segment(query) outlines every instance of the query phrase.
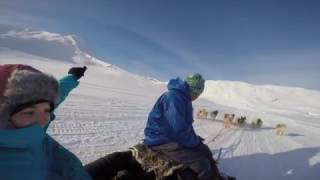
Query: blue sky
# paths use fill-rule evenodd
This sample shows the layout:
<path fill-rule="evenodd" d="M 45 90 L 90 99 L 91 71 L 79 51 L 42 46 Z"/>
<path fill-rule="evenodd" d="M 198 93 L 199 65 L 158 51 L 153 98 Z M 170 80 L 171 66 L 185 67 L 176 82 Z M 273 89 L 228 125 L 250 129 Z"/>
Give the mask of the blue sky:
<path fill-rule="evenodd" d="M 183 77 L 190 73 L 199 72 L 207 79 L 216 80 L 223 80 L 242 81 L 254 84 L 270 84 L 290 86 L 296 86 L 320 90 L 320 22 L 320 1 L 314 0 L 250 0 L 243 1 L 237 0 L 93 0 L 89 1 L 85 0 L 0 0 L 0 24 L 7 24 L 21 27 L 36 28 L 64 34 L 74 34 L 84 40 L 90 52 L 97 57 L 131 72 L 155 77 L 162 80 L 166 80 L 178 76 Z"/>

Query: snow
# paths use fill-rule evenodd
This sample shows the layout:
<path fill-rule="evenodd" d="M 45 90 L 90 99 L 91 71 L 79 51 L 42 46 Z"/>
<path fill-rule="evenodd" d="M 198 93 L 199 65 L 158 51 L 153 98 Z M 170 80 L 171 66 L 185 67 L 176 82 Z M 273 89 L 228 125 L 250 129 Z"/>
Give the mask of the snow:
<path fill-rule="evenodd" d="M 290 180 L 299 180 L 303 179 L 316 180 L 320 179 L 320 92 L 301 88 L 274 86 L 270 85 L 260 86 L 253 85 L 242 82 L 220 81 L 214 81 L 208 80 L 204 93 L 193 103 L 195 111 L 202 107 L 210 111 L 219 110 L 217 120 L 195 120 L 194 125 L 196 132 L 203 137 L 216 157 L 218 150 L 222 148 L 221 158 L 218 165 L 221 171 L 236 177 L 240 180 Z M 57 119 L 49 126 L 48 133 L 67 148 L 76 154 L 81 160 L 85 164 L 114 151 L 121 151 L 141 141 L 148 114 L 156 100 L 166 89 L 166 84 L 153 78 L 135 75 L 108 63 L 94 63 L 95 58 L 78 47 L 76 41 L 70 45 L 72 52 L 54 56 L 50 53 L 34 53 L 39 47 L 39 51 L 48 52 L 42 48 L 49 47 L 53 43 L 61 49 L 67 47 L 62 44 L 56 44 L 61 37 L 73 37 L 38 31 L 31 33 L 23 32 L 8 32 L 2 33 L 16 37 L 9 40 L 7 36 L 0 36 L 0 63 L 19 63 L 28 64 L 59 78 L 65 75 L 69 67 L 87 65 L 88 69 L 80 84 L 56 111 Z M 238 116 L 246 116 L 249 123 L 257 118 L 261 118 L 264 122 L 263 127 L 259 129 L 253 129 L 248 125 L 243 128 L 236 128 L 224 129 L 222 121 L 224 113 L 234 113 Z M 274 126 L 279 123 L 285 123 L 287 127 L 284 136 L 276 136 Z M 21 43 L 29 35 L 28 43 L 37 47 L 32 50 L 21 48 Z M 72 58 L 77 54 L 74 50 L 79 50 L 78 54 L 88 54 L 81 56 L 86 61 L 76 61 Z M 36 45 L 41 41 L 45 46 Z M 8 47 L 3 41 L 10 42 Z"/>

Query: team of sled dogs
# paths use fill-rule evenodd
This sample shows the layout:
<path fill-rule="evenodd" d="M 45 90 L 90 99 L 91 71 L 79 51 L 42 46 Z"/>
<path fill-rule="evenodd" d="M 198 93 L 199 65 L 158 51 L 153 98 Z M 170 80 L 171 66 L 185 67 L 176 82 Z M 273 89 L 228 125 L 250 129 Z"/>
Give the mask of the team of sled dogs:
<path fill-rule="evenodd" d="M 245 126 L 247 122 L 246 123 L 247 118 L 244 116 L 236 117 L 235 114 L 225 113 L 223 119 L 224 127 L 226 128 L 239 127 L 243 127 Z M 206 109 L 202 108 L 197 111 L 197 119 L 203 120 L 204 119 L 211 119 L 215 120 L 219 112 L 217 110 L 209 112 Z M 286 125 L 284 124 L 277 124 L 275 128 L 276 130 L 276 135 L 280 136 L 284 135 L 285 129 L 286 129 Z M 261 128 L 263 124 L 263 122 L 261 118 L 257 118 L 251 122 L 251 127 L 254 128 Z"/>

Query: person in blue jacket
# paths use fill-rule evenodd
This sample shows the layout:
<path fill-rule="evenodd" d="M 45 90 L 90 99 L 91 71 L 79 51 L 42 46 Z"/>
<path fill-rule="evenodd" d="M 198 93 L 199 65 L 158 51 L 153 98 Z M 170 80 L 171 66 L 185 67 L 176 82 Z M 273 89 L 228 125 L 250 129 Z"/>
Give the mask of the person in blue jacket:
<path fill-rule="evenodd" d="M 0 175 L 0 179 L 13 180 L 29 179 L 36 180 L 91 180 L 91 178 L 76 156 L 62 146 L 46 133 L 45 128 L 50 121 L 51 114 L 56 107 L 60 102 L 59 91 L 59 82 L 53 77 L 43 73 L 33 67 L 25 65 L 10 64 L 8 65 L 0 65 Z"/>
<path fill-rule="evenodd" d="M 217 167 L 210 150 L 206 145 L 202 143 L 203 139 L 197 135 L 193 127 L 193 111 L 192 102 L 200 96 L 204 89 L 205 81 L 200 74 L 196 73 L 188 76 L 184 81 L 179 78 L 170 80 L 167 86 L 168 90 L 160 96 L 149 114 L 144 134 L 145 134 L 144 143 L 152 150 L 161 152 L 177 162 L 179 162 L 188 166 L 198 174 L 198 178 L 202 180 L 212 179 L 221 179 Z"/>

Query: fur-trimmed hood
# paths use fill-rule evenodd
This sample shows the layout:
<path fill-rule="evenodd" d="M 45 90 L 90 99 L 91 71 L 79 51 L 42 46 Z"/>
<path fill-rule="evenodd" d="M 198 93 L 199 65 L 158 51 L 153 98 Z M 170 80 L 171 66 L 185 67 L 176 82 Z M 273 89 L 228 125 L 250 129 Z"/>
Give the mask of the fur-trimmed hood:
<path fill-rule="evenodd" d="M 15 110 L 20 106 L 27 103 L 39 101 L 50 101 L 55 107 L 59 101 L 59 85 L 57 80 L 52 76 L 45 74 L 30 66 L 25 65 L 9 64 L 4 65 L 0 65 L 0 125 L 0 129 L 9 129 L 13 127 L 9 122 L 10 117 Z"/>

